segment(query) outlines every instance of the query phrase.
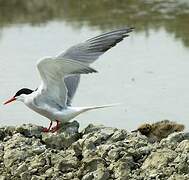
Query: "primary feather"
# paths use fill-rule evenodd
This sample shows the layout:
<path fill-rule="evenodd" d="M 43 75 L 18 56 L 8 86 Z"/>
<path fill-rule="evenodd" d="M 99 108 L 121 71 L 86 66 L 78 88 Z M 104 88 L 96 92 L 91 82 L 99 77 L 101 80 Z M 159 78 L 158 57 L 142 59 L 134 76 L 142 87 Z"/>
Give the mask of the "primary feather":
<path fill-rule="evenodd" d="M 116 30 L 106 33 L 100 35 L 90 39 L 82 43 L 76 45 L 70 48 L 65 52 L 57 56 L 57 58 L 62 58 L 71 59 L 75 61 L 82 62 L 88 65 L 92 63 L 99 58 L 99 56 L 103 54 L 108 50 L 124 39 L 125 37 L 129 36 L 128 34 L 134 29 L 132 28 L 124 28 L 122 29 Z M 68 90 L 68 94 L 67 105 L 71 105 L 71 102 L 77 89 L 80 79 L 80 75 L 73 75 L 65 78 L 65 83 Z"/>

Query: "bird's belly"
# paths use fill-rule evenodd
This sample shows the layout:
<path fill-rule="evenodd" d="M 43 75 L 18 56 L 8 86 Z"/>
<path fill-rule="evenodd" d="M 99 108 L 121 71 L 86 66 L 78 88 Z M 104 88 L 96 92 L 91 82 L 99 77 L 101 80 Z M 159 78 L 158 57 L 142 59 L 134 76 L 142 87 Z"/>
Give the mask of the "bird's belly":
<path fill-rule="evenodd" d="M 57 120 L 56 119 L 56 117 L 54 115 L 53 110 L 49 108 L 45 108 L 44 110 L 44 108 L 40 108 L 32 104 L 26 104 L 29 108 L 43 116 L 53 121 Z"/>
<path fill-rule="evenodd" d="M 67 107 L 69 108 L 59 110 L 55 108 L 53 108 L 47 105 L 43 107 L 39 107 L 34 105 L 35 104 L 29 103 L 25 104 L 31 109 L 43 116 L 44 116 L 52 121 L 54 121 L 58 120 L 63 122 L 67 122 L 75 117 L 81 113 L 81 111 L 77 109 L 72 107 Z"/>
<path fill-rule="evenodd" d="M 68 109 L 63 109 L 62 111 L 58 111 L 54 113 L 54 117 L 55 116 L 57 120 L 64 122 L 67 122 L 72 119 L 79 115 L 81 112 L 77 111 L 76 110 L 71 108 L 66 108 Z"/>

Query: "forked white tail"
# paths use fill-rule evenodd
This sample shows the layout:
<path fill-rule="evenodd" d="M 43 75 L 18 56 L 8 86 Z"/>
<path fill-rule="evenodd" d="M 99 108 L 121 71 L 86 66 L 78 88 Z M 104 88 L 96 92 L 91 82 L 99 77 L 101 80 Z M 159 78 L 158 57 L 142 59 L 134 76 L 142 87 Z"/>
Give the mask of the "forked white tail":
<path fill-rule="evenodd" d="M 110 104 L 106 105 L 94 106 L 85 107 L 81 107 L 82 111 L 82 113 L 87 111 L 92 110 L 104 108 L 112 107 L 120 105 L 120 103 L 115 103 L 117 104 Z"/>
<path fill-rule="evenodd" d="M 80 107 L 70 107 L 66 110 L 64 110 L 64 116 L 61 114 L 60 113 L 59 119 L 63 118 L 62 119 L 62 121 L 66 122 L 72 119 L 82 113 L 92 110 L 98 109 L 112 107 L 120 105 L 118 103 L 116 104 L 112 104 L 97 106 Z"/>

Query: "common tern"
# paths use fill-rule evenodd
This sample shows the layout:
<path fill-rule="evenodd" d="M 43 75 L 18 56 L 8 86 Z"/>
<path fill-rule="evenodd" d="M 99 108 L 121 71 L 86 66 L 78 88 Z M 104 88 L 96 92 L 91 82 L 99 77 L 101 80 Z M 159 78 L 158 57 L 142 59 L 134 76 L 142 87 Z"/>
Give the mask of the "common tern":
<path fill-rule="evenodd" d="M 72 119 L 82 113 L 90 110 L 112 106 L 110 105 L 96 106 L 86 107 L 72 107 L 71 103 L 78 86 L 80 79 L 81 74 L 95 73 L 97 71 L 88 66 L 92 63 L 101 55 L 121 41 L 134 29 L 132 28 L 121 28 L 123 29 L 116 30 L 106 33 L 100 35 L 90 39 L 84 42 L 71 47 L 66 51 L 54 57 L 47 57 L 40 59 L 37 63 L 37 68 L 40 74 L 42 81 L 40 85 L 36 90 L 32 90 L 27 88 L 23 88 L 16 93 L 13 97 L 3 104 L 7 104 L 16 100 L 23 102 L 27 106 L 36 112 L 44 116 L 50 120 L 50 124 L 48 128 L 43 129 L 44 132 L 54 132 L 58 130 L 61 122 L 66 122 Z M 56 126 L 51 129 L 53 121 L 56 121 Z"/>

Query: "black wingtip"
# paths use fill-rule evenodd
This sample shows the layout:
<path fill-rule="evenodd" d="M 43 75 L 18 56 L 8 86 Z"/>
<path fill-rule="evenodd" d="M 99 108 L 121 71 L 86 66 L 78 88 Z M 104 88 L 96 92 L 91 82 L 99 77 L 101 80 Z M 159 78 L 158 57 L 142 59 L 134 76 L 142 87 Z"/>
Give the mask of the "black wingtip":
<path fill-rule="evenodd" d="M 125 28 L 126 32 L 124 33 L 129 33 L 133 31 L 135 28 L 136 27 L 130 27 L 128 28 L 129 27 Z M 124 29 L 124 28 L 123 27 L 123 29 Z"/>
<path fill-rule="evenodd" d="M 127 29 L 132 29 L 132 30 L 136 28 L 133 26 L 129 26 L 131 27 L 127 27 Z"/>
<path fill-rule="evenodd" d="M 132 27 L 124 27 L 117 29 L 116 29 L 112 31 L 109 32 L 117 32 L 121 31 L 124 32 L 124 30 L 126 34 L 127 33 L 131 32 L 136 28 L 134 27 L 130 26 Z"/>
<path fill-rule="evenodd" d="M 98 71 L 94 69 L 93 70 L 94 73 L 98 73 Z"/>
<path fill-rule="evenodd" d="M 119 30 L 125 30 L 125 33 L 123 34 L 127 34 L 133 31 L 134 31 L 135 27 L 126 27 Z"/>
<path fill-rule="evenodd" d="M 101 39 L 102 38 L 107 37 L 109 34 L 109 36 L 117 33 L 123 34 L 121 35 L 127 34 L 131 32 L 136 28 L 132 27 L 122 27 L 122 28 L 111 30 L 113 31 L 106 32 L 94 37 L 87 40 L 87 42 L 90 42 Z"/>
<path fill-rule="evenodd" d="M 86 67 L 88 68 L 82 69 L 82 73 L 80 74 L 86 74 L 93 73 L 97 73 L 98 71 L 90 67 Z"/>
<path fill-rule="evenodd" d="M 88 68 L 90 68 L 90 72 L 88 73 L 98 73 L 98 71 L 90 67 Z"/>

